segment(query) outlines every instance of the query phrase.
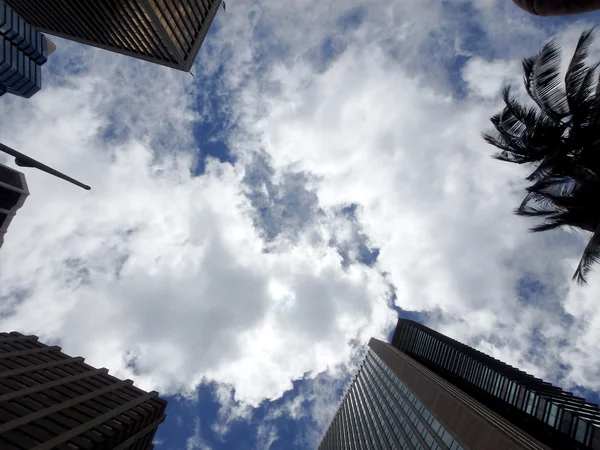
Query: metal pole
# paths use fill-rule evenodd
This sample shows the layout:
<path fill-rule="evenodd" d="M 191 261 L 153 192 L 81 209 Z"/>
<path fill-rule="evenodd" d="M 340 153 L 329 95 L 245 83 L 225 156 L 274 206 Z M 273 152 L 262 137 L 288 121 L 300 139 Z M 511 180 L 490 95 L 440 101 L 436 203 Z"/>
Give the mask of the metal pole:
<path fill-rule="evenodd" d="M 1 143 L 0 144 L 0 151 L 1 151 L 15 157 L 15 163 L 22 167 L 33 167 L 62 179 L 78 186 L 86 190 L 90 190 L 92 188 L 62 173 L 43 164 L 38 161 L 15 150 Z"/>

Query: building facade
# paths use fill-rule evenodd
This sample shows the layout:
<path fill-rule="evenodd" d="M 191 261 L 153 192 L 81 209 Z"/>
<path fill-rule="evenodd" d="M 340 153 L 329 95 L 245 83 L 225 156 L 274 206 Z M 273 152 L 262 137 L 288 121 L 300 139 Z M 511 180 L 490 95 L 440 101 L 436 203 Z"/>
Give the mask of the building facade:
<path fill-rule="evenodd" d="M 492 450 L 517 449 L 600 449 L 598 433 L 598 407 L 438 333 L 413 321 L 401 319 L 398 324 L 391 345 L 371 338 L 367 354 L 345 395 L 339 408 L 319 445 L 319 450 L 342 449 L 438 449 L 449 450 L 472 449 Z"/>
<path fill-rule="evenodd" d="M 392 346 L 450 382 L 484 405 L 552 448 L 571 449 L 600 449 L 600 410 L 597 405 L 589 403 L 583 399 L 517 369 L 413 321 L 401 319 L 398 323 L 392 341 Z"/>
<path fill-rule="evenodd" d="M 8 4 L 12 7 L 28 21 L 44 32 L 49 34 L 182 70 L 189 71 L 221 3 L 221 0 L 103 0 L 7 0 Z"/>
<path fill-rule="evenodd" d="M 41 66 L 46 63 L 47 57 L 54 49 L 54 45 L 38 30 L 26 21 L 9 6 L 4 1 L 0 0 L 0 95 L 8 93 L 23 97 L 29 98 L 40 90 L 42 81 Z"/>
<path fill-rule="evenodd" d="M 97 369 L 85 364 L 82 357 L 73 358 L 61 352 L 60 347 L 44 345 L 35 337 L 14 333 L 0 333 L 0 448 L 21 450 L 112 449 L 116 450 L 153 449 L 152 439 L 158 426 L 165 418 L 166 401 L 159 398 L 156 392 L 145 392 L 133 386 L 131 380 L 120 380 L 109 375 L 107 369 Z"/>
<path fill-rule="evenodd" d="M 24 174 L 8 167 L 0 163 L 0 248 L 4 241 L 4 237 L 12 220 L 16 214 L 18 209 L 24 204 L 26 198 L 29 194 L 28 188 Z"/>

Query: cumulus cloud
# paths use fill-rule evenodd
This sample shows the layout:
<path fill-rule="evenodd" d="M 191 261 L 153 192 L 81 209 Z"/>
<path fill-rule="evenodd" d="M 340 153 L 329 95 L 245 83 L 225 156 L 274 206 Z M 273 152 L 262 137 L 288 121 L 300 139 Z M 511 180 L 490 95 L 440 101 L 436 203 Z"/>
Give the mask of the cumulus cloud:
<path fill-rule="evenodd" d="M 502 107 L 498 93 L 506 82 L 515 85 L 516 94 L 521 88 L 520 59 L 538 50 L 544 41 L 556 34 L 568 57 L 585 22 L 554 24 L 544 28 L 504 2 L 483 2 L 431 8 L 431 16 L 416 15 L 420 6 L 411 2 L 374 5 L 360 16 L 360 25 L 337 30 L 335 43 L 328 42 L 332 27 L 320 27 L 344 16 L 341 11 L 313 8 L 317 25 L 300 44 L 281 27 L 271 29 L 273 37 L 288 46 L 288 57 L 272 63 L 269 71 L 244 59 L 237 67 L 252 76 L 252 89 L 240 88 L 235 105 L 244 130 L 232 138 L 232 147 L 245 155 L 258 146 L 271 157 L 272 169 L 283 178 L 291 169 L 311 178 L 311 193 L 317 196 L 321 212 L 356 204 L 356 215 L 371 247 L 380 249 L 375 270 L 386 273 L 396 293 L 396 304 L 403 309 L 429 311 L 430 325 L 535 374 L 569 386 L 597 377 L 597 364 L 589 365 L 590 352 L 583 350 L 596 333 L 586 309 L 573 309 L 573 298 L 580 289 L 570 283 L 570 275 L 586 236 L 562 231 L 534 237 L 527 230 L 533 224 L 511 214 L 523 197 L 525 169 L 491 160 L 492 149 L 483 144 L 479 133 L 489 127 L 488 118 Z M 316 41 L 334 47 L 318 65 L 301 50 Z M 391 38 L 385 33 L 412 27 L 417 16 L 422 30 L 411 34 L 410 45 Z M 269 10 L 262 15 L 283 24 L 286 19 Z M 471 34 L 478 36 L 480 46 L 466 49 Z M 441 18 L 442 28 L 433 28 L 428 22 L 430 16 Z M 538 288 L 525 291 L 522 287 L 534 279 Z M 591 297 L 598 287 L 591 283 L 586 289 Z M 574 336 L 574 326 L 590 334 Z M 410 14 L 393 15 L 399 7 Z"/>
<path fill-rule="evenodd" d="M 203 151 L 195 142 L 194 129 L 213 117 L 195 104 L 211 95 L 186 75 L 160 67 L 65 43 L 65 52 L 56 62 L 44 91 L 30 102 L 13 99 L 5 104 L 2 128 L 5 142 L 92 185 L 88 193 L 41 173 L 27 173 L 32 194 L 21 211 L 0 256 L 0 288 L 3 328 L 38 334 L 43 340 L 60 343 L 67 353 L 84 355 L 91 364 L 109 367 L 114 375 L 134 378 L 141 386 L 166 392 L 192 395 L 197 384 L 212 380 L 235 389 L 235 399 L 255 406 L 266 398 L 276 398 L 291 387 L 291 381 L 345 362 L 351 351 L 348 341 L 382 334 L 394 320 L 387 301 L 391 289 L 383 276 L 354 260 L 342 265 L 343 256 L 332 243 L 336 228 L 331 223 L 332 212 L 312 220 L 311 211 L 320 209 L 310 197 L 309 178 L 293 172 L 281 182 L 268 175 L 263 181 L 273 187 L 266 202 L 282 204 L 280 208 L 269 206 L 271 216 L 267 219 L 250 192 L 257 187 L 247 180 L 254 168 L 245 162 L 234 165 L 208 159 L 204 174 L 193 176 L 193 168 Z M 259 221 L 270 222 L 277 234 L 293 236 L 268 247 L 269 235 Z M 292 192 L 306 191 L 310 199 L 299 202 Z M 306 213 L 295 206 L 307 203 Z"/>
<path fill-rule="evenodd" d="M 528 221 L 511 215 L 523 195 L 525 169 L 494 161 L 479 134 L 489 126 L 488 117 L 502 107 L 497 91 L 505 82 L 520 83 L 519 62 L 555 32 L 565 41 L 585 24 L 544 28 L 502 1 L 441 3 L 433 1 L 297 2 L 264 1 L 235 4 L 216 22 L 196 64 L 196 81 L 185 74 L 62 41 L 49 65 L 44 90 L 29 101 L 3 98 L 2 141 L 93 186 L 88 193 L 42 174 L 27 172 L 31 195 L 13 223 L 0 254 L 1 327 L 35 334 L 120 376 L 133 378 L 144 387 L 191 396 L 199 382 L 217 382 L 217 397 L 223 407 L 213 430 L 224 436 L 231 422 L 252 418 L 252 407 L 279 398 L 298 379 L 317 381 L 281 412 L 297 419 L 314 414 L 316 430 L 324 427 L 335 408 L 339 382 L 351 373 L 361 347 L 372 336 L 383 338 L 395 321 L 392 300 L 402 309 L 428 312 L 429 324 L 512 364 L 555 381 L 597 388 L 599 357 L 589 349 L 598 336 L 598 318 L 592 303 L 599 281 L 593 278 L 584 290 L 568 282 L 585 237 L 564 232 L 530 235 Z M 231 163 L 208 158 L 201 174 L 195 172 L 209 151 L 199 145 L 198 130 L 222 120 L 220 135 L 231 152 Z M 266 425 L 257 433 L 265 446 L 276 443 L 278 434 Z"/>
<path fill-rule="evenodd" d="M 187 438 L 186 443 L 186 450 L 211 450 L 211 447 L 205 443 L 204 439 L 201 436 L 201 424 L 200 419 L 196 418 L 194 425 L 194 434 Z"/>

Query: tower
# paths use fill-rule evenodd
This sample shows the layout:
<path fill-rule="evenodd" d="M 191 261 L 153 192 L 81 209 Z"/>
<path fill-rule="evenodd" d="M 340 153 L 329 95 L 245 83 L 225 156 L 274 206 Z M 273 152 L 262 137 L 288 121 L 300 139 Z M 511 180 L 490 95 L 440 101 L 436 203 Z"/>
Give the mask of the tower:
<path fill-rule="evenodd" d="M 34 27 L 20 16 L 9 6 L 4 1 L 0 0 L 0 94 L 9 93 L 22 97 L 29 98 L 41 89 L 41 66 L 47 61 L 47 57 L 56 47 L 41 33 Z"/>
<path fill-rule="evenodd" d="M 130 380 L 121 380 L 109 375 L 107 369 L 97 369 L 86 364 L 81 357 L 73 358 L 63 353 L 59 347 L 43 345 L 37 337 L 14 333 L 0 333 L 0 448 L 29 450 L 72 449 L 85 449 L 144 450 L 153 448 L 152 440 L 158 426 L 165 418 L 166 401 L 158 397 L 156 392 L 146 392 L 135 387 Z"/>
<path fill-rule="evenodd" d="M 460 450 L 464 448 L 488 450 L 519 449 L 600 449 L 600 410 L 597 406 L 426 327 L 410 320 L 399 319 L 391 344 L 371 338 L 366 356 L 343 398 L 342 402 L 319 446 L 319 450 L 344 449 L 383 448 Z"/>
<path fill-rule="evenodd" d="M 101 0 L 7 0 L 8 4 L 37 28 L 46 33 L 181 70 L 189 71 L 221 3 L 221 0 Z"/>
<path fill-rule="evenodd" d="M 29 194 L 28 188 L 24 174 L 8 167 L 4 165 L 0 164 L 0 248 L 4 241 L 4 236 L 11 222 L 17 211 L 24 203 L 26 198 Z"/>

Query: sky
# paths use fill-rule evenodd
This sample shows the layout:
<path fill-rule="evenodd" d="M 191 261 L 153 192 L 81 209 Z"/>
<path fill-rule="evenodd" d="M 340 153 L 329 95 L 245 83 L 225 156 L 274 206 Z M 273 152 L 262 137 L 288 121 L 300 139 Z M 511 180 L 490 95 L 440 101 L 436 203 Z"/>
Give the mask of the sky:
<path fill-rule="evenodd" d="M 11 224 L 0 253 L 0 329 L 38 335 L 43 342 L 60 345 L 64 350 L 168 399 L 167 418 L 156 434 L 157 449 L 314 449 L 371 337 L 388 339 L 399 316 L 411 318 L 519 368 L 596 402 L 600 388 L 600 314 L 596 305 L 600 284 L 600 269 L 582 286 L 570 281 L 588 236 L 572 230 L 530 234 L 531 221 L 512 214 L 524 196 L 526 168 L 492 160 L 493 150 L 480 137 L 490 126 L 489 117 L 501 109 L 500 89 L 509 82 L 523 98 L 521 59 L 534 53 L 553 36 L 569 55 L 581 31 L 597 23 L 600 13 L 564 18 L 539 18 L 528 15 L 506 0 L 389 0 L 318 2 L 303 0 L 229 1 L 214 21 L 190 74 L 59 39 L 43 71 L 44 88 L 30 100 L 5 95 L 0 102 L 2 142 L 92 186 L 88 192 L 40 172 L 25 171 L 31 194 Z M 2 154 L 0 162 L 15 167 Z M 600 60 L 600 46 L 591 53 Z"/>

